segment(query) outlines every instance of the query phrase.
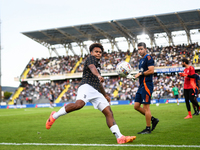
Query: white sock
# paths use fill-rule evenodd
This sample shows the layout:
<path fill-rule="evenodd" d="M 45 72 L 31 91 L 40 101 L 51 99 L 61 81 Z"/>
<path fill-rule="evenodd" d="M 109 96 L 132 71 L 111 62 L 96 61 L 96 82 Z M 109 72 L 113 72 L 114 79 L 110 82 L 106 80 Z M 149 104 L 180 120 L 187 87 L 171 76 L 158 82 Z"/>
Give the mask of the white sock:
<path fill-rule="evenodd" d="M 63 115 L 67 114 L 67 112 L 65 110 L 65 106 L 63 106 L 59 111 L 53 114 L 53 118 L 56 119 Z"/>
<path fill-rule="evenodd" d="M 111 127 L 110 128 L 111 132 L 117 137 L 115 138 L 121 138 L 119 137 L 123 136 L 120 131 L 118 125 L 114 124 L 116 125 L 114 125 Z"/>

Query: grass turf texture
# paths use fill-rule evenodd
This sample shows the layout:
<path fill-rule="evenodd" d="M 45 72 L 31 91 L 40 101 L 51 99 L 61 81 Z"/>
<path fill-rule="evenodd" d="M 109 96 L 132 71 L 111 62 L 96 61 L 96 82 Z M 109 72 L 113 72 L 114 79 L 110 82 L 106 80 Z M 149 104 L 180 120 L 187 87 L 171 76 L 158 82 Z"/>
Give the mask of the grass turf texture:
<path fill-rule="evenodd" d="M 52 110 L 57 112 L 60 108 L 57 107 L 53 109 L 47 108 L 10 109 L 0 109 L 0 127 L 1 131 L 0 136 L 0 143 L 53 143 L 57 144 L 61 143 L 74 144 L 117 144 L 116 138 L 107 127 L 105 117 L 99 110 L 95 110 L 92 106 L 87 106 L 82 109 L 60 117 L 53 125 L 50 130 L 45 129 L 45 124 Z M 129 105 L 115 105 L 111 106 L 114 114 L 114 117 L 123 135 L 133 135 L 137 136 L 136 140 L 131 143 L 126 144 L 129 145 L 142 145 L 140 144 L 149 145 L 196 145 L 200 146 L 199 138 L 200 140 L 200 116 L 195 116 L 191 119 L 183 119 L 187 114 L 185 103 L 181 103 L 178 107 L 176 104 L 160 104 L 159 106 L 151 105 L 151 112 L 153 116 L 157 117 L 160 121 L 157 127 L 151 134 L 143 135 L 138 135 L 137 132 L 142 131 L 145 127 L 145 117 L 138 112 L 134 110 L 133 106 Z M 176 149 L 200 149 L 200 148 L 168 147 L 140 147 L 122 146 L 118 147 L 114 146 L 73 146 L 69 145 L 65 146 L 33 145 L 0 145 L 0 149 L 44 149 L 48 150 L 55 149 L 102 149 L 133 149 L 146 150 L 161 149 L 165 150 Z"/>

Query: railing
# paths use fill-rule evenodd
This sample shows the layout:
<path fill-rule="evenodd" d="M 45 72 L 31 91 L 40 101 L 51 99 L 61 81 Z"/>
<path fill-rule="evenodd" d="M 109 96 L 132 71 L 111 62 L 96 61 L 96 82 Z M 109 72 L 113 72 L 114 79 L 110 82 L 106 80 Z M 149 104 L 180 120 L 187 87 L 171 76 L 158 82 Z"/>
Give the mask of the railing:
<path fill-rule="evenodd" d="M 69 79 L 78 78 L 82 78 L 82 72 L 77 72 L 79 73 L 72 73 L 74 74 L 67 73 L 69 74 L 64 74 L 48 75 L 38 75 L 32 78 L 23 79 L 25 80 L 23 81 L 27 81 L 42 80 L 60 80 Z M 114 70 L 101 70 L 102 76 L 116 76 L 117 74 L 118 73 Z M 156 74 L 156 69 L 174 68 L 183 67 L 180 65 L 176 65 L 174 66 L 170 66 L 160 67 L 156 67 L 154 68 Z M 194 66 L 196 70 L 200 70 L 200 64 L 194 64 L 191 66 Z M 133 70 L 131 74 L 135 74 L 139 71 L 137 70 Z M 16 77 L 14 79 L 15 81 L 19 81 L 20 78 Z"/>

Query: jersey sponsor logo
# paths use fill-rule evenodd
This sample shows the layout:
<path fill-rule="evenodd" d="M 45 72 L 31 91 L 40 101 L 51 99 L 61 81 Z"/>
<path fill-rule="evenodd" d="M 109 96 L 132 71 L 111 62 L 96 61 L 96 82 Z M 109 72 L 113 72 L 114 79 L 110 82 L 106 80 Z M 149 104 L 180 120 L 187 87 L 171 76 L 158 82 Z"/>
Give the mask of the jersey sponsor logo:
<path fill-rule="evenodd" d="M 149 56 L 147 56 L 148 60 L 150 60 L 152 58 Z"/>
<path fill-rule="evenodd" d="M 84 98 L 86 98 L 86 95 L 84 93 Z"/>

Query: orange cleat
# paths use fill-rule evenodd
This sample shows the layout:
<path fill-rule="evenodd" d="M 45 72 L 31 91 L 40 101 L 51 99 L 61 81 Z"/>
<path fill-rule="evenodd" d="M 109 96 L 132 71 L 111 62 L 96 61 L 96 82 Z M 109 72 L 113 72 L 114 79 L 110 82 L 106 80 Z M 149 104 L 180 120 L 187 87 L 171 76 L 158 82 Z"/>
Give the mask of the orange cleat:
<path fill-rule="evenodd" d="M 56 119 L 53 118 L 53 114 L 57 112 L 55 111 L 53 111 L 50 115 L 50 116 L 46 122 L 46 129 L 50 129 L 53 124 L 54 123 Z"/>
<path fill-rule="evenodd" d="M 183 119 L 188 119 L 193 117 L 190 115 L 188 115 Z"/>
<path fill-rule="evenodd" d="M 119 138 L 117 138 L 117 142 L 118 144 L 122 144 L 131 142 L 136 139 L 136 136 L 123 136 Z"/>

